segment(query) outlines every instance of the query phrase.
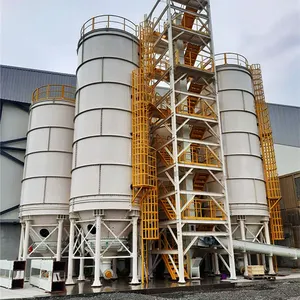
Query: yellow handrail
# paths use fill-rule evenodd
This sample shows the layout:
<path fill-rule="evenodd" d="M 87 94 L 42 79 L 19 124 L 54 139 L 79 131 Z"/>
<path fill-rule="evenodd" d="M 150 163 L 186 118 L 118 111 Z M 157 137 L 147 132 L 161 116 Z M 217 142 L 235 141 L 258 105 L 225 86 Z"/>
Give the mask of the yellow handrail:
<path fill-rule="evenodd" d="M 47 85 L 38 88 L 33 92 L 32 97 L 32 103 L 35 103 L 39 101 L 48 100 L 63 100 L 68 101 L 74 103 L 75 101 L 75 91 L 76 91 L 75 87 L 66 85 Z"/>
<path fill-rule="evenodd" d="M 85 22 L 82 27 L 80 31 L 80 35 L 81 37 L 88 33 L 98 29 L 108 28 L 112 28 L 126 31 L 127 32 L 134 35 L 134 36 L 138 36 L 138 26 L 131 21 L 123 17 L 121 17 L 117 15 L 100 15 L 92 18 Z"/>
<path fill-rule="evenodd" d="M 215 55 L 215 64 L 216 66 L 221 65 L 225 65 L 232 64 L 242 66 L 247 68 L 250 66 L 247 59 L 242 55 L 237 53 L 232 52 L 228 52 L 226 53 L 220 53 Z"/>

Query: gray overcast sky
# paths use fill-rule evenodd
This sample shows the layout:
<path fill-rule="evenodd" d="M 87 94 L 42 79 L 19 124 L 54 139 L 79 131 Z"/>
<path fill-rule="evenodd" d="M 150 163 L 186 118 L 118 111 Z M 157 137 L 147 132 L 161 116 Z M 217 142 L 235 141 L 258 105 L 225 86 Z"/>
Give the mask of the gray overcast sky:
<path fill-rule="evenodd" d="M 156 0 L 29 0 L 0 0 L 0 63 L 10 65 L 48 70 L 67 73 L 74 73 L 77 65 L 76 48 L 80 28 L 85 21 L 93 16 L 101 14 L 116 14 L 126 17 L 136 23 L 142 21 L 144 14 L 149 12 Z M 228 51 L 237 52 L 247 57 L 250 63 L 258 63 L 262 64 L 266 96 L 268 102 L 300 106 L 300 0 L 211 0 L 215 49 L 216 53 Z"/>

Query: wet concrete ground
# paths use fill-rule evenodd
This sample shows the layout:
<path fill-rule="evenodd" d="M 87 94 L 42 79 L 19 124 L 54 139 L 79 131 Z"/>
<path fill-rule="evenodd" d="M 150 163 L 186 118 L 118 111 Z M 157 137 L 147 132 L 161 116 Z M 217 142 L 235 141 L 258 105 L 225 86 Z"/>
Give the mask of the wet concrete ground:
<path fill-rule="evenodd" d="M 134 286 L 128 284 L 129 280 L 103 281 L 103 286 L 99 288 L 91 288 L 91 281 L 81 282 L 73 286 L 67 286 L 64 292 L 52 295 L 36 287 L 31 286 L 27 282 L 24 289 L 14 290 L 8 290 L 0 287 L 0 299 L 35 298 L 35 299 L 45 297 L 57 300 L 74 299 L 79 299 L 120 300 L 124 299 L 153 300 L 158 299 L 162 300 L 173 299 L 196 300 L 211 300 L 215 299 L 220 300 L 224 300 L 281 299 L 293 300 L 300 299 L 300 269 L 296 270 L 287 270 L 287 272 L 277 277 L 276 281 L 258 280 L 248 280 L 241 277 L 237 280 L 233 282 L 227 281 L 220 282 L 219 277 L 208 277 L 204 280 L 189 281 L 183 286 L 175 282 L 168 280 L 151 281 L 147 286 L 138 285 Z"/>

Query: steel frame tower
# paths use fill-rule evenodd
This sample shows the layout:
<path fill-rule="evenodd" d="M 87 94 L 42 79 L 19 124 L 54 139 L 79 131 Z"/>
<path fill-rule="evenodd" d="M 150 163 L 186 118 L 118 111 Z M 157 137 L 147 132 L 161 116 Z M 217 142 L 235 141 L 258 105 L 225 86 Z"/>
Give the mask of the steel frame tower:
<path fill-rule="evenodd" d="M 213 237 L 225 250 L 228 255 L 228 261 L 220 254 L 215 253 L 215 263 L 218 264 L 218 255 L 229 271 L 232 279 L 236 278 L 234 256 L 226 182 L 222 144 L 220 136 L 220 119 L 216 88 L 216 79 L 212 38 L 210 4 L 205 0 L 180 0 L 172 1 L 168 0 L 166 5 L 158 0 L 147 18 L 148 25 L 152 28 L 154 59 L 154 75 L 152 88 L 156 89 L 159 84 L 167 88 L 167 92 L 163 95 L 156 94 L 151 103 L 151 112 L 152 120 L 151 135 L 158 154 L 158 177 L 160 216 L 160 239 L 152 254 L 161 255 L 172 278 L 183 284 L 188 276 L 187 267 L 193 246 L 197 246 L 206 237 Z M 228 248 L 218 238 L 223 237 L 228 239 Z M 160 8 L 158 19 L 153 17 Z"/>

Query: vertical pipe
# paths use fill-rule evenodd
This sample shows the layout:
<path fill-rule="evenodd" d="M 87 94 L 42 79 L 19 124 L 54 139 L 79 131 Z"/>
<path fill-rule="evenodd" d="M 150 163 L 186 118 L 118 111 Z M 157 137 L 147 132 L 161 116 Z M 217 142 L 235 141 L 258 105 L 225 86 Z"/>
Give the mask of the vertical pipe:
<path fill-rule="evenodd" d="M 21 226 L 20 242 L 19 246 L 18 259 L 20 262 L 22 259 L 23 248 L 24 238 L 24 224 L 22 221 Z"/>
<path fill-rule="evenodd" d="M 70 220 L 70 227 L 69 244 L 68 263 L 68 268 L 67 279 L 65 284 L 68 285 L 74 285 L 75 283 L 73 279 L 73 250 L 74 246 L 75 228 L 75 221 L 72 217 Z"/>
<path fill-rule="evenodd" d="M 63 225 L 64 220 L 63 219 L 59 219 L 58 222 L 58 231 L 57 244 L 56 257 L 56 261 L 60 261 L 61 260 L 62 244 Z"/>
<path fill-rule="evenodd" d="M 84 237 L 83 235 L 84 233 L 82 228 L 81 242 L 80 240 L 81 244 L 80 249 L 81 254 L 80 261 L 79 272 L 78 281 L 83 281 L 85 280 L 84 271 L 84 261 L 85 263 L 84 255 L 85 251 L 84 250 Z"/>
<path fill-rule="evenodd" d="M 248 264 L 249 266 L 247 253 L 245 250 L 243 254 L 244 260 L 244 276 L 248 276 Z M 245 228 L 245 224 L 244 220 L 240 219 L 240 225 L 241 237 L 244 242 L 246 239 Z"/>
<path fill-rule="evenodd" d="M 100 215 L 96 215 L 96 242 L 94 258 L 95 265 L 94 276 L 94 281 L 92 285 L 94 287 L 101 287 L 102 285 L 100 279 L 100 270 L 101 244 L 101 217 Z"/>
<path fill-rule="evenodd" d="M 30 226 L 30 222 L 31 221 L 27 220 L 25 222 L 25 232 L 24 236 L 23 251 L 23 260 L 26 260 L 27 258 L 28 252 L 29 240 Z"/>
<path fill-rule="evenodd" d="M 138 279 L 138 244 L 137 246 L 138 240 L 138 229 L 137 227 L 138 217 L 134 216 L 132 219 L 132 268 L 131 272 L 132 276 L 131 284 L 140 284 L 139 280 Z"/>
<path fill-rule="evenodd" d="M 177 221 L 176 225 L 177 233 L 178 263 L 178 283 L 185 283 L 184 272 L 184 259 L 183 248 L 182 233 L 181 210 L 180 192 L 179 179 L 178 154 L 177 147 L 177 134 L 176 127 L 177 129 L 176 118 L 176 102 L 174 74 L 174 66 L 173 43 L 172 23 L 171 6 L 171 1 L 167 0 L 167 4 L 168 8 L 167 10 L 168 20 L 168 36 L 169 58 L 170 64 L 171 66 L 170 71 L 171 101 L 171 110 L 173 113 L 171 119 L 172 123 L 171 128 L 172 128 L 173 150 L 173 154 L 175 162 L 174 171 L 175 198 L 176 206 L 176 215 Z"/>
<path fill-rule="evenodd" d="M 269 270 L 269 274 L 271 275 L 275 274 L 273 263 L 273 255 L 271 252 L 268 257 Z M 269 225 L 267 221 L 264 222 L 265 236 L 266 242 L 267 244 L 271 244 L 269 230 Z"/>

